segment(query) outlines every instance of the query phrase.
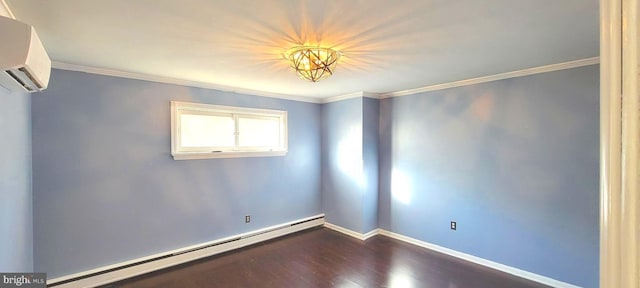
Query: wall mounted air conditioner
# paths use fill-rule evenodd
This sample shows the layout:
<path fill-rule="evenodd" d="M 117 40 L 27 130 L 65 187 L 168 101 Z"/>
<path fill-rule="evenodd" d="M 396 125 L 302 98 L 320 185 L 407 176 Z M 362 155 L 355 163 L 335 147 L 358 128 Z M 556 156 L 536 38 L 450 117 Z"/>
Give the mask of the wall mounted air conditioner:
<path fill-rule="evenodd" d="M 51 62 L 44 48 L 33 27 L 29 25 L 10 18 L 0 16 L 0 85 L 12 91 L 34 92 L 44 90 L 47 86 L 49 81 L 51 69 Z"/>

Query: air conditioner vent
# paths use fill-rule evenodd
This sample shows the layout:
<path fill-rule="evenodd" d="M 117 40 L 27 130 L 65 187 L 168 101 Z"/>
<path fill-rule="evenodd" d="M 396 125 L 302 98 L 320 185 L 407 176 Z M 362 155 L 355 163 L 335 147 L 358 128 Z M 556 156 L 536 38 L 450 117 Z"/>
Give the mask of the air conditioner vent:
<path fill-rule="evenodd" d="M 22 68 L 15 70 L 6 70 L 5 72 L 22 87 L 29 92 L 33 92 L 44 89 L 33 77 L 26 69 Z"/>

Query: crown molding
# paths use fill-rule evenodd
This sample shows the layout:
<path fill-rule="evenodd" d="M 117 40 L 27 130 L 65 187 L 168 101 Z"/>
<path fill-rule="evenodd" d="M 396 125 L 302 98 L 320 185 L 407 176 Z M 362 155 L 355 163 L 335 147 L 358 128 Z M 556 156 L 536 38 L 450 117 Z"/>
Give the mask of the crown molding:
<path fill-rule="evenodd" d="M 364 97 L 368 98 L 379 99 L 379 94 L 370 92 L 360 91 L 361 92 L 357 92 L 341 95 L 321 99 L 321 103 L 327 103 L 345 100 L 353 98 L 357 98 Z"/>
<path fill-rule="evenodd" d="M 419 88 L 412 89 L 380 94 L 379 99 L 383 99 L 393 97 L 405 96 L 420 93 L 446 89 L 451 88 L 476 84 L 500 80 L 531 75 L 555 71 L 592 65 L 599 63 L 599 57 L 592 57 L 594 58 L 589 58 L 566 62 L 530 68 L 514 71 L 469 79 L 432 85 Z"/>
<path fill-rule="evenodd" d="M 17 19 L 16 18 L 9 6 L 6 2 L 5 0 L 0 0 L 0 16 L 3 16 L 8 17 L 13 19 Z"/>
<path fill-rule="evenodd" d="M 376 93 L 363 91 L 362 93 L 362 97 L 376 99 L 380 99 L 381 94 L 380 93 Z"/>
<path fill-rule="evenodd" d="M 312 103 L 322 103 L 322 99 L 308 97 L 274 93 L 263 91 L 253 90 L 214 84 L 167 77 L 146 74 L 99 68 L 80 65 L 61 62 L 56 61 L 52 61 L 52 67 L 57 69 L 81 72 L 108 76 L 148 81 L 162 83 L 217 90 L 221 91 L 258 96 Z"/>
<path fill-rule="evenodd" d="M 101 75 L 125 78 L 171 84 L 217 90 L 229 92 L 296 101 L 321 104 L 345 100 L 353 98 L 364 97 L 376 99 L 381 99 L 404 96 L 420 93 L 476 84 L 543 73 L 586 66 L 598 64 L 600 61 L 599 57 L 589 58 L 566 62 L 530 68 L 498 74 L 463 80 L 432 85 L 418 88 L 386 93 L 378 93 L 362 91 L 325 98 L 316 98 L 283 94 L 266 92 L 266 91 L 253 90 L 188 80 L 144 74 L 99 68 L 54 61 L 52 63 L 53 68 Z M 3 5 L 6 5 L 5 0 L 0 0 Z"/>

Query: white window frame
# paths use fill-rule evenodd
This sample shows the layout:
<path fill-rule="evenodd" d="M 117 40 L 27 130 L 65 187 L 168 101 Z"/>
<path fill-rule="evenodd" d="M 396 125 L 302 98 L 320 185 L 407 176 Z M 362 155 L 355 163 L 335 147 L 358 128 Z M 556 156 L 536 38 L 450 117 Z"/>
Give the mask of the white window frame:
<path fill-rule="evenodd" d="M 175 161 L 177 160 L 221 158 L 254 157 L 283 156 L 287 154 L 288 133 L 287 116 L 287 111 L 262 109 L 226 106 L 176 101 L 171 101 L 171 153 Z M 181 134 L 181 125 L 180 120 L 182 114 L 219 116 L 224 115 L 229 116 L 233 118 L 235 135 L 234 147 L 204 147 L 200 148 L 184 147 L 180 144 Z M 254 147 L 239 147 L 239 140 L 239 121 L 240 118 L 265 118 L 263 117 L 278 118 L 280 135 L 279 146 L 270 148 Z"/>

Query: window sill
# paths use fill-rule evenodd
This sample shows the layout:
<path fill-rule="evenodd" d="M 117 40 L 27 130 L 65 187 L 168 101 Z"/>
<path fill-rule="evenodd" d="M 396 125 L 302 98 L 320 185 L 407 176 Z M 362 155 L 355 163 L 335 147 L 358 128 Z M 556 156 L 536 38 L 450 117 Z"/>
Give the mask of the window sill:
<path fill-rule="evenodd" d="M 204 159 L 227 158 L 233 158 L 256 157 L 262 157 L 285 156 L 287 153 L 287 151 L 248 151 L 244 152 L 211 152 L 207 153 L 199 152 L 192 152 L 172 153 L 174 160 L 191 160 Z"/>

